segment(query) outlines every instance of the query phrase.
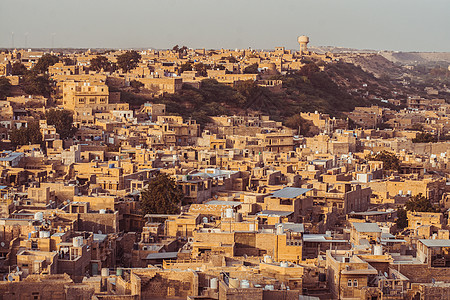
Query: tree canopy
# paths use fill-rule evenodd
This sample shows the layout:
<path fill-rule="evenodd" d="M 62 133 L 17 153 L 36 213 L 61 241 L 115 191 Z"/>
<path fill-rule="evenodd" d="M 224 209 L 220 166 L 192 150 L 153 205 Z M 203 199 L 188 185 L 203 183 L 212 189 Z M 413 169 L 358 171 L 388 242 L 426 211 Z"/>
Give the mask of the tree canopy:
<path fill-rule="evenodd" d="M 106 71 L 110 70 L 112 66 L 107 57 L 100 55 L 99 55 L 90 60 L 90 69 L 95 71 L 98 72 L 102 70 Z"/>
<path fill-rule="evenodd" d="M 138 64 L 141 58 L 141 55 L 137 52 L 133 50 L 132 51 L 128 51 L 122 54 L 117 57 L 117 66 L 123 70 L 123 72 L 127 72 L 137 67 Z"/>
<path fill-rule="evenodd" d="M 435 137 L 429 133 L 423 132 L 421 132 L 417 134 L 416 137 L 412 139 L 412 142 L 415 143 L 426 143 L 435 142 L 437 141 Z"/>
<path fill-rule="evenodd" d="M 405 206 L 406 210 L 414 212 L 438 212 L 440 211 L 439 207 L 434 206 L 427 198 L 420 193 L 419 194 L 411 197 L 405 204 Z"/>
<path fill-rule="evenodd" d="M 49 54 L 44 54 L 38 61 L 36 65 L 33 67 L 33 71 L 37 72 L 38 73 L 43 74 L 48 71 L 48 67 L 53 65 L 59 62 L 59 58 L 57 56 Z"/>
<path fill-rule="evenodd" d="M 205 64 L 201 62 L 200 63 L 196 63 L 194 66 L 194 70 L 198 72 L 199 76 L 207 77 L 207 70 L 210 69 L 210 66 Z"/>
<path fill-rule="evenodd" d="M 298 134 L 301 135 L 305 136 L 309 136 L 309 134 L 312 123 L 311 121 L 308 121 L 301 117 L 300 114 L 296 114 L 286 119 L 285 125 L 290 128 L 299 130 Z"/>
<path fill-rule="evenodd" d="M 160 173 L 151 180 L 147 188 L 141 192 L 141 206 L 144 214 L 176 214 L 180 212 L 180 206 L 184 196 L 183 192 L 178 188 L 174 180 L 166 174 Z"/>
<path fill-rule="evenodd" d="M 251 65 L 250 65 L 245 68 L 244 67 L 243 73 L 246 74 L 257 74 L 259 73 L 258 69 L 258 65 L 259 64 L 255 63 Z"/>
<path fill-rule="evenodd" d="M 185 64 L 180 65 L 180 69 L 179 69 L 181 73 L 187 71 L 192 71 L 193 69 L 192 63 L 188 61 L 189 62 L 183 63 Z"/>
<path fill-rule="evenodd" d="M 53 109 L 46 111 L 45 116 L 48 125 L 54 125 L 58 134 L 60 134 L 60 138 L 63 139 L 72 138 L 77 130 L 73 125 L 73 115 L 70 111 L 66 110 L 58 110 Z"/>
<path fill-rule="evenodd" d="M 28 72 L 24 75 L 23 82 L 21 85 L 24 90 L 27 94 L 36 95 L 41 95 L 45 97 L 49 97 L 51 93 L 52 89 L 50 85 L 50 81 L 47 74 L 41 75 L 37 74 L 34 72 Z"/>
<path fill-rule="evenodd" d="M 401 207 L 397 210 L 397 217 L 396 221 L 397 227 L 398 229 L 402 230 L 408 226 L 407 213 L 407 211 Z"/>
<path fill-rule="evenodd" d="M 11 74 L 14 75 L 24 75 L 28 72 L 27 68 L 23 64 L 19 62 L 15 62 L 12 66 L 12 69 Z"/>
<path fill-rule="evenodd" d="M 11 87 L 12 87 L 10 81 L 5 77 L 0 77 L 0 100 L 3 99 L 4 99 L 10 95 Z"/>
<path fill-rule="evenodd" d="M 32 122 L 28 123 L 27 127 L 22 127 L 19 129 L 13 129 L 10 133 L 10 137 L 11 143 L 15 146 L 21 145 L 36 144 L 42 144 L 43 140 L 42 135 L 40 131 L 39 123 L 37 122 Z"/>
<path fill-rule="evenodd" d="M 374 155 L 368 155 L 365 159 L 376 161 L 382 161 L 383 163 L 383 167 L 385 170 L 398 171 L 400 170 L 400 161 L 398 157 L 393 153 L 386 151 L 382 151 Z"/>

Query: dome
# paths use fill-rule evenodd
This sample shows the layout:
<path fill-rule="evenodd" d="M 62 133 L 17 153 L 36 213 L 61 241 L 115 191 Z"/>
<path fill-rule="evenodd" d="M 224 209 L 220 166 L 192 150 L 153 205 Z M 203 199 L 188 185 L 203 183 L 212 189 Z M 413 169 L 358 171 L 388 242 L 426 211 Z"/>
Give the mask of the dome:
<path fill-rule="evenodd" d="M 309 41 L 309 37 L 302 35 L 303 36 L 299 36 L 298 39 L 298 43 L 308 43 Z"/>

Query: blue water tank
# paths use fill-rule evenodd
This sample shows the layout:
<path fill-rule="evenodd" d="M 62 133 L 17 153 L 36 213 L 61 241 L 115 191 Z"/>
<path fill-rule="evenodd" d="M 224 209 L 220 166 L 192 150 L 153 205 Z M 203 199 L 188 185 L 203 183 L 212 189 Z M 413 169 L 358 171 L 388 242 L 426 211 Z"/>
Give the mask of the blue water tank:
<path fill-rule="evenodd" d="M 109 164 L 109 168 L 114 168 L 115 166 L 115 164 Z"/>

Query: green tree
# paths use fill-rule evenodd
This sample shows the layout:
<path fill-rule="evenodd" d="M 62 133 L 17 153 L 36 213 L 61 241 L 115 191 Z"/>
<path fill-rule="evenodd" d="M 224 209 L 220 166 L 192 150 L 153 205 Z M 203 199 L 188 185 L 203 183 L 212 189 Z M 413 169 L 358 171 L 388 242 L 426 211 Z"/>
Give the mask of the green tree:
<path fill-rule="evenodd" d="M 397 217 L 396 221 L 397 227 L 398 229 L 402 230 L 408 226 L 407 213 L 407 211 L 401 207 L 397 209 Z"/>
<path fill-rule="evenodd" d="M 301 76 L 305 76 L 310 77 L 311 75 L 316 73 L 320 71 L 319 70 L 318 66 L 314 63 L 310 62 L 312 63 L 308 63 L 303 66 L 298 73 Z"/>
<path fill-rule="evenodd" d="M 383 167 L 385 170 L 398 171 L 400 170 L 400 161 L 398 157 L 393 153 L 386 151 L 382 151 L 374 155 L 368 155 L 365 159 L 376 161 L 382 161 L 383 163 Z"/>
<path fill-rule="evenodd" d="M 72 138 L 75 134 L 77 130 L 73 125 L 73 115 L 70 111 L 66 110 L 57 110 L 53 109 L 46 111 L 45 116 L 48 125 L 54 125 L 58 134 L 60 134 L 60 138 L 63 139 Z"/>
<path fill-rule="evenodd" d="M 245 68 L 244 67 L 243 73 L 246 74 L 257 74 L 259 73 L 258 69 L 258 65 L 259 64 L 255 63 L 251 65 L 250 65 Z"/>
<path fill-rule="evenodd" d="M 296 114 L 286 119 L 285 125 L 290 128 L 299 130 L 298 134 L 300 135 L 300 134 L 304 136 L 309 136 L 309 134 L 311 126 L 311 122 L 306 120 L 299 115 L 301 114 Z"/>
<path fill-rule="evenodd" d="M 105 71 L 109 70 L 111 66 L 111 64 L 108 59 L 108 58 L 104 56 L 99 55 L 90 60 L 90 69 L 97 72 L 101 71 L 102 69 Z"/>
<path fill-rule="evenodd" d="M 41 75 L 37 74 L 34 72 L 27 72 L 24 77 L 23 83 L 21 85 L 24 90 L 27 94 L 36 95 L 41 95 L 45 97 L 49 97 L 51 93 L 52 89 L 50 83 L 50 81 L 47 74 Z"/>
<path fill-rule="evenodd" d="M 28 71 L 26 67 L 21 63 L 20 62 L 16 62 L 12 65 L 12 69 L 11 74 L 14 75 L 25 75 Z"/>
<path fill-rule="evenodd" d="M 429 133 L 424 132 L 420 132 L 420 134 L 419 132 L 413 140 L 412 138 L 412 142 L 415 143 L 425 143 L 436 142 L 436 140 L 434 136 Z"/>
<path fill-rule="evenodd" d="M 38 61 L 36 65 L 33 67 L 33 71 L 37 72 L 38 73 L 43 74 L 48 71 L 48 67 L 53 65 L 59 62 L 59 58 L 57 56 L 49 54 L 44 54 Z"/>
<path fill-rule="evenodd" d="M 200 62 L 194 65 L 194 70 L 197 71 L 200 76 L 205 77 L 207 76 L 207 70 L 210 69 L 209 65 L 206 65 Z"/>
<path fill-rule="evenodd" d="M 12 87 L 10 81 L 5 77 L 0 77 L 0 99 L 6 99 L 10 94 L 11 89 Z"/>
<path fill-rule="evenodd" d="M 180 212 L 180 206 L 184 196 L 182 192 L 177 186 L 174 180 L 166 174 L 160 173 L 151 180 L 147 188 L 141 192 L 141 206 L 144 214 L 176 214 Z"/>
<path fill-rule="evenodd" d="M 131 80 L 130 82 L 130 86 L 135 90 L 133 91 L 138 92 L 143 86 L 144 88 L 144 84 L 141 82 L 136 80 Z"/>
<path fill-rule="evenodd" d="M 69 66 L 76 65 L 76 60 L 68 57 L 66 57 L 62 59 L 62 62 L 65 64 L 63 65 Z"/>
<path fill-rule="evenodd" d="M 27 124 L 27 127 L 22 127 L 19 129 L 13 129 L 10 133 L 10 137 L 11 143 L 15 146 L 21 145 L 36 144 L 43 144 L 43 139 L 38 122 L 31 122 Z"/>
<path fill-rule="evenodd" d="M 123 72 L 127 72 L 137 67 L 138 64 L 141 58 L 141 55 L 137 52 L 133 50 L 132 51 L 128 51 L 122 54 L 117 57 L 117 66 L 123 70 Z"/>
<path fill-rule="evenodd" d="M 420 193 L 419 194 L 411 197 L 405 204 L 405 206 L 406 210 L 414 212 L 438 212 L 440 211 L 439 207 L 434 206 L 427 198 Z"/>
<path fill-rule="evenodd" d="M 180 69 L 180 73 L 182 73 L 186 71 L 192 71 L 193 69 L 192 63 L 188 61 L 188 62 L 185 63 L 181 65 L 180 66 L 179 71 Z"/>

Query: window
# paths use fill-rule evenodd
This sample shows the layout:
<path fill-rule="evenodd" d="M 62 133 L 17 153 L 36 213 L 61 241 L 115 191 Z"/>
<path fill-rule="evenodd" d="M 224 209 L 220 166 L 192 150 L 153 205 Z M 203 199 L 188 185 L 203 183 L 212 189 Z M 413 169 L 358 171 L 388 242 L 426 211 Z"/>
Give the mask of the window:
<path fill-rule="evenodd" d="M 358 281 L 355 279 L 353 282 L 353 286 L 356 287 L 358 287 Z"/>
<path fill-rule="evenodd" d="M 352 287 L 352 281 L 350 278 L 348 281 L 348 287 Z"/>

